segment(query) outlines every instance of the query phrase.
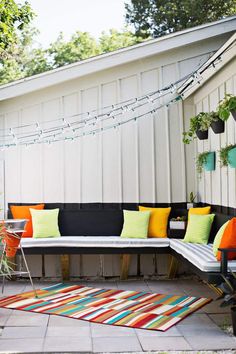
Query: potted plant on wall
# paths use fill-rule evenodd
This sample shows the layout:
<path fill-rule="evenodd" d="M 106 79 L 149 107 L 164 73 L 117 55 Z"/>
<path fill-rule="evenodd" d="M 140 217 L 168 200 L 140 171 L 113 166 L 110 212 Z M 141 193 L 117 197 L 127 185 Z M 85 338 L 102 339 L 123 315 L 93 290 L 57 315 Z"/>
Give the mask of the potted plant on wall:
<path fill-rule="evenodd" d="M 186 216 L 179 216 L 175 218 L 171 218 L 170 223 L 170 229 L 185 230 L 186 226 Z"/>
<path fill-rule="evenodd" d="M 194 202 L 196 198 L 196 194 L 195 196 L 193 192 L 190 192 L 189 197 L 189 201 L 191 202 L 187 203 L 187 209 L 193 208 L 195 204 Z"/>
<path fill-rule="evenodd" d="M 236 121 L 236 96 L 235 96 L 231 94 L 226 94 L 224 98 L 224 99 L 219 102 L 218 111 L 217 109 L 220 118 L 224 121 L 225 121 L 229 118 L 230 114 L 230 112 Z"/>
<path fill-rule="evenodd" d="M 214 133 L 217 134 L 223 133 L 225 129 L 225 121 L 221 119 L 218 112 L 215 112 L 213 111 L 209 113 L 211 121 L 211 123 L 210 125 Z"/>
<path fill-rule="evenodd" d="M 208 151 L 206 152 L 200 153 L 197 155 L 196 162 L 196 166 L 197 172 L 201 178 L 201 176 L 203 171 L 203 169 L 207 171 L 211 171 L 215 170 L 215 152 L 212 152 Z"/>
<path fill-rule="evenodd" d="M 8 277 L 10 277 L 10 275 L 13 269 L 14 264 L 12 263 L 6 253 L 2 253 L 0 257 L 0 274 L 3 274 L 7 276 Z M 0 244 L 4 244 L 3 243 L 7 236 L 7 232 L 3 222 L 1 222 L 0 225 Z"/>
<path fill-rule="evenodd" d="M 199 114 L 195 116 L 190 119 L 190 126 L 188 131 L 187 132 L 183 132 L 183 143 L 188 144 L 197 136 L 200 140 L 204 140 L 208 138 L 208 128 L 210 127 L 211 123 L 211 119 L 209 115 L 203 112 L 200 112 Z"/>
<path fill-rule="evenodd" d="M 231 145 L 226 145 L 226 146 L 221 148 L 219 151 L 220 163 L 221 167 L 229 166 L 233 168 L 236 168 L 236 145 L 235 145 L 229 144 Z"/>

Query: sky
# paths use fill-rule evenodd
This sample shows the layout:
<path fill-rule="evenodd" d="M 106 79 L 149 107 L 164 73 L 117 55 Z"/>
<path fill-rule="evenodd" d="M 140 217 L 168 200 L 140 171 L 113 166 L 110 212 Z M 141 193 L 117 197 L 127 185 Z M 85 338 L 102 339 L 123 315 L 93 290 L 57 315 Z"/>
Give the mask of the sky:
<path fill-rule="evenodd" d="M 37 16 L 33 22 L 33 26 L 40 30 L 40 34 L 37 38 L 37 40 L 43 47 L 47 47 L 52 42 L 56 40 L 61 31 L 65 34 L 65 38 L 69 39 L 71 35 L 77 30 L 89 32 L 97 39 L 102 31 L 107 31 L 112 28 L 119 29 L 121 30 L 125 25 L 125 10 L 124 3 L 130 0 L 28 0 Z"/>

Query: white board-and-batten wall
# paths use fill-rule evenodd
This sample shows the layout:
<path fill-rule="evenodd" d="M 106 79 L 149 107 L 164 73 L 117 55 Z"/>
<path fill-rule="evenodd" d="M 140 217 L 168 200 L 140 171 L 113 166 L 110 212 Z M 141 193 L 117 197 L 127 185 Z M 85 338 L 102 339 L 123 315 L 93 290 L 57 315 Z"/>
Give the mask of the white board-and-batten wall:
<path fill-rule="evenodd" d="M 152 118 L 142 119 L 123 126 L 118 129 L 91 136 L 81 138 L 73 142 L 59 142 L 48 146 L 44 144 L 25 147 L 10 148 L 4 152 L 5 170 L 5 208 L 8 202 L 30 203 L 47 202 L 75 203 L 108 202 L 116 203 L 125 202 L 145 203 L 182 202 L 186 201 L 187 193 L 186 165 L 184 148 L 182 142 L 183 120 L 183 102 L 158 111 Z M 221 36 L 183 47 L 99 72 L 7 100 L 0 103 L 1 115 L 1 126 L 7 128 L 34 122 L 41 122 L 96 109 L 148 93 L 163 87 L 194 70 L 225 42 L 227 36 Z M 119 274 L 119 256 L 71 256 L 71 276 L 83 275 L 94 276 L 104 275 L 109 276 Z M 159 273 L 166 272 L 166 257 L 158 257 L 158 266 L 155 256 L 143 255 L 140 262 L 142 274 L 153 274 L 157 268 Z M 46 276 L 55 276 L 60 274 L 60 264 L 58 256 L 45 256 L 45 266 Z M 41 276 L 41 256 L 29 256 L 31 268 L 35 276 Z M 135 275 L 137 271 L 137 257 L 133 256 L 130 274 Z"/>
<path fill-rule="evenodd" d="M 236 208 L 236 173 L 234 168 L 228 167 L 220 167 L 219 152 L 220 148 L 230 144 L 236 144 L 236 124 L 231 114 L 225 125 L 225 132 L 220 134 L 216 134 L 209 128 L 209 136 L 207 140 L 202 140 L 196 139 L 190 148 L 191 152 L 189 155 L 189 164 L 191 162 L 194 170 L 194 159 L 196 158 L 197 154 L 206 151 L 216 151 L 216 167 L 214 171 L 210 172 L 204 171 L 201 178 L 195 174 L 195 179 L 189 180 L 189 186 L 191 183 L 191 188 L 197 192 L 198 196 L 198 201 L 215 205 L 233 208 Z M 192 104 L 195 113 L 204 112 L 210 112 L 216 110 L 220 100 L 222 100 L 227 92 L 236 95 L 236 59 L 234 58 L 228 63 L 216 74 L 209 80 L 191 96 L 185 102 L 186 106 Z M 185 148 L 188 150 L 189 146 Z"/>

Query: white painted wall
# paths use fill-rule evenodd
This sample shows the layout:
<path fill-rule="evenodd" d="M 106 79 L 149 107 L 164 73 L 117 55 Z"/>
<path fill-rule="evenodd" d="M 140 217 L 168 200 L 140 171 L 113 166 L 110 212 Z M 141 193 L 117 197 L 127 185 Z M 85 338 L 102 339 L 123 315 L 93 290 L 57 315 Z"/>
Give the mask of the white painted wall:
<path fill-rule="evenodd" d="M 74 142 L 56 143 L 50 147 L 46 145 L 36 145 L 29 148 L 22 147 L 12 148 L 5 151 L 5 195 L 6 205 L 10 202 L 55 202 L 78 203 L 101 202 L 185 202 L 188 191 L 187 181 L 191 178 L 186 171 L 185 151 L 182 144 L 183 118 L 183 105 L 181 101 L 177 105 L 161 110 L 153 116 L 95 136 L 84 137 Z M 39 122 L 90 110 L 144 94 L 165 86 L 192 71 L 206 60 L 212 52 L 218 49 L 227 39 L 226 34 L 221 37 L 213 38 L 161 54 L 103 71 L 35 92 L 0 102 L 1 122 L 6 128 L 38 121 Z M 71 270 L 73 275 L 116 275 L 119 270 L 119 256 L 105 256 L 101 258 L 97 256 L 72 256 L 71 261 Z M 146 274 L 163 273 L 167 263 L 167 257 L 146 255 L 142 256 L 141 271 Z M 47 256 L 45 269 L 48 276 L 60 274 L 59 257 Z M 41 274 L 41 257 L 37 268 L 35 265 L 36 257 L 30 257 L 35 276 Z M 133 256 L 131 274 L 137 274 L 137 257 Z"/>
<path fill-rule="evenodd" d="M 202 178 L 189 178 L 189 188 L 198 191 L 199 201 L 216 205 L 220 205 L 228 207 L 236 208 L 236 173 L 235 169 L 228 167 L 220 168 L 219 157 L 219 150 L 227 144 L 236 144 L 236 123 L 231 115 L 226 124 L 225 132 L 221 134 L 215 134 L 210 128 L 208 140 L 201 141 L 196 139 L 195 144 L 191 144 L 192 146 L 187 146 L 185 151 L 189 150 L 188 166 L 190 170 L 195 171 L 194 163 L 194 159 L 197 154 L 204 151 L 216 151 L 216 170 L 211 172 L 204 172 Z M 201 88 L 187 100 L 185 104 L 189 106 L 191 102 L 196 114 L 202 111 L 208 112 L 216 109 L 219 101 L 224 97 L 225 93 L 231 93 L 236 95 L 236 59 L 233 59 L 215 75 Z M 195 150 L 195 152 L 193 151 L 193 145 Z M 193 182 L 193 181 L 195 181 L 195 187 Z"/>
<path fill-rule="evenodd" d="M 46 145 L 27 148 L 23 147 L 12 148 L 5 152 L 6 172 L 7 177 L 5 182 L 6 196 L 6 202 L 84 202 L 181 202 L 186 200 L 184 160 L 184 153 L 181 143 L 182 122 L 181 103 L 175 106 L 160 110 L 154 117 L 140 120 L 135 123 L 130 123 L 114 131 L 108 131 L 94 136 L 84 137 L 72 143 L 55 143 L 50 147 Z M 4 101 L 0 104 L 1 116 L 6 128 L 31 122 L 41 122 L 94 109 L 144 94 L 165 86 L 194 69 L 225 41 L 225 37 L 213 39 L 174 50 L 161 55 L 152 57 L 90 75 L 22 96 Z"/>

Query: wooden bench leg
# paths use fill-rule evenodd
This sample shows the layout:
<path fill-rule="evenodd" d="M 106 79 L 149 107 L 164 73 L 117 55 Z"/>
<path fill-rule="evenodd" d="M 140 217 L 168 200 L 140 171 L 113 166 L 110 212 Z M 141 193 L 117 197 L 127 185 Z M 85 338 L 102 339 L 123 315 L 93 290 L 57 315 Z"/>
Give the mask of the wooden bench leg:
<path fill-rule="evenodd" d="M 178 270 L 179 261 L 173 256 L 170 256 L 170 263 L 168 271 L 168 279 L 172 279 L 175 278 L 176 274 Z"/>
<path fill-rule="evenodd" d="M 128 278 L 129 268 L 131 256 L 130 254 L 125 254 L 121 256 L 121 270 L 120 279 L 122 280 L 126 280 Z"/>
<path fill-rule="evenodd" d="M 61 255 L 61 267 L 62 279 L 65 280 L 69 280 L 70 276 L 70 260 L 69 255 Z"/>
<path fill-rule="evenodd" d="M 222 296 L 223 295 L 223 291 L 215 286 L 214 284 L 211 284 L 207 282 L 205 283 L 207 284 L 210 289 L 211 287 L 211 291 L 212 289 L 218 296 Z"/>

